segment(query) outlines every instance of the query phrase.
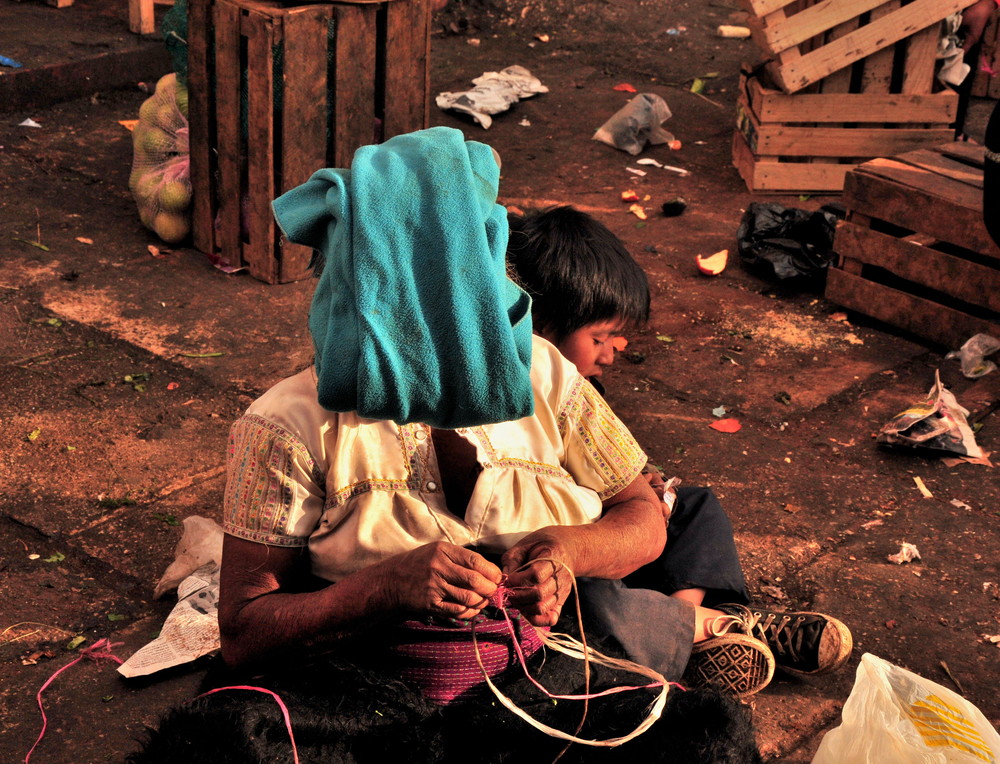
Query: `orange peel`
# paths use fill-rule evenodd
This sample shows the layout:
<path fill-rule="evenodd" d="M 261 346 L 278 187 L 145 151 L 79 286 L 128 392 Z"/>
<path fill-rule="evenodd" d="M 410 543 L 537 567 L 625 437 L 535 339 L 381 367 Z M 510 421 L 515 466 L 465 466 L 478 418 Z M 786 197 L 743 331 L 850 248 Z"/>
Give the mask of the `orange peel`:
<path fill-rule="evenodd" d="M 696 265 L 701 273 L 712 276 L 721 274 L 727 265 L 729 252 L 727 248 L 706 257 L 699 255 L 696 256 Z"/>

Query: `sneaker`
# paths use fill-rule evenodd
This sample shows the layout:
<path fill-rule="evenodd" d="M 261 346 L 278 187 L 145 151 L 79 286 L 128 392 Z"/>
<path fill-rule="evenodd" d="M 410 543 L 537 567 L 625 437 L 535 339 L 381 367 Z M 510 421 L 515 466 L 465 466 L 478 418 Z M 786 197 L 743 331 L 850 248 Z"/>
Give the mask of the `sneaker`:
<path fill-rule="evenodd" d="M 780 668 L 793 674 L 816 675 L 834 671 L 842 666 L 851 654 L 853 643 L 851 632 L 841 621 L 826 615 L 814 612 L 778 612 L 729 604 L 718 608 L 741 619 L 748 633 L 766 642 Z"/>
<path fill-rule="evenodd" d="M 770 684 L 775 668 L 775 659 L 767 645 L 755 637 L 745 633 L 731 632 L 712 637 L 694 645 L 690 659 L 682 681 L 692 686 L 711 686 L 745 700 Z"/>

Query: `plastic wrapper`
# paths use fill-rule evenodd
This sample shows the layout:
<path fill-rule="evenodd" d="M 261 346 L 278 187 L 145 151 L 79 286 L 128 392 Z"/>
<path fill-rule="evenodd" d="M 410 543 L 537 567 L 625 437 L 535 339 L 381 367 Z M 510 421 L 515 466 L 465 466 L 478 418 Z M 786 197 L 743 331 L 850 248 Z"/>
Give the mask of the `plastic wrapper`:
<path fill-rule="evenodd" d="M 825 209 L 814 212 L 793 208 L 787 208 L 775 203 L 754 202 L 749 205 L 741 220 L 737 233 L 739 255 L 743 263 L 748 267 L 767 271 L 780 280 L 795 278 L 817 280 L 823 278 L 828 267 L 835 258 L 833 246 L 837 217 L 834 213 Z"/>
<path fill-rule="evenodd" d="M 939 372 L 935 372 L 935 381 L 926 398 L 898 414 L 883 426 L 877 437 L 878 443 L 944 452 L 974 459 L 984 458 L 984 453 L 976 442 L 967 418 L 969 412 L 958 403 L 954 395 L 941 384 Z"/>
<path fill-rule="evenodd" d="M 959 350 L 950 352 L 946 355 L 946 359 L 959 358 L 963 375 L 968 378 L 976 378 L 981 377 L 993 371 L 997 368 L 994 362 L 985 358 L 1000 349 L 1000 340 L 988 334 L 981 333 L 975 335 L 965 342 Z"/>
<path fill-rule="evenodd" d="M 526 69 L 518 65 L 514 65 L 497 72 L 487 72 L 471 81 L 476 87 L 466 92 L 441 92 L 436 96 L 436 105 L 442 109 L 455 111 L 469 115 L 486 130 L 492 125 L 491 115 L 508 110 L 513 103 L 540 93 L 548 93 L 548 88 L 544 85 Z"/>
<path fill-rule="evenodd" d="M 133 132 L 133 161 L 129 187 L 136 201 L 141 221 L 166 243 L 178 243 L 187 237 L 190 231 L 190 210 L 192 191 L 190 180 L 189 134 L 187 118 L 187 90 L 177 82 L 176 74 L 169 74 L 159 80 L 154 94 L 141 105 L 139 112 L 139 119 Z"/>
<path fill-rule="evenodd" d="M 662 123 L 672 116 L 670 109 L 662 97 L 651 93 L 642 93 L 637 95 L 603 124 L 591 138 L 600 141 L 633 155 L 637 155 L 649 144 L 656 145 L 674 141 L 674 135 L 662 128 Z"/>
<path fill-rule="evenodd" d="M 858 667 L 854 686 L 843 708 L 841 724 L 823 737 L 811 764 L 978 764 L 1000 761 L 1000 737 L 982 712 L 974 705 L 948 688 L 865 652 Z"/>

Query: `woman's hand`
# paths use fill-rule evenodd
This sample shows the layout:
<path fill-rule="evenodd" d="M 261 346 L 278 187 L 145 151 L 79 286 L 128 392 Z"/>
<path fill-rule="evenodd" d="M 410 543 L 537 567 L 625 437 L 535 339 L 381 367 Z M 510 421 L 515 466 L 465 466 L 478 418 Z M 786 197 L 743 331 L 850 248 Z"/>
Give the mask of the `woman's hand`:
<path fill-rule="evenodd" d="M 571 554 L 564 538 L 566 528 L 555 526 L 537 530 L 525 537 L 505 553 L 502 559 L 503 569 L 508 575 L 506 586 L 510 591 L 509 604 L 518 609 L 534 626 L 552 626 L 557 622 L 563 606 L 572 589 Z"/>
<path fill-rule="evenodd" d="M 474 617 L 488 604 L 489 598 L 495 593 L 502 578 L 500 569 L 477 553 L 463 547 L 445 542 L 434 542 L 394 557 L 382 564 L 387 568 L 385 584 L 395 605 L 403 611 L 464 620 Z"/>

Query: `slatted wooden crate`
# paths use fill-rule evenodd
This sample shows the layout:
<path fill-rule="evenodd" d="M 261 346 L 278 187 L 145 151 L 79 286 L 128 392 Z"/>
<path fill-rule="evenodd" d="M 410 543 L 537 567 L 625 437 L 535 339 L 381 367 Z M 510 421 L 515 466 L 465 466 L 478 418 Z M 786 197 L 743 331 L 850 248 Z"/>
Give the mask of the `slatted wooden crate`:
<path fill-rule="evenodd" d="M 927 46 L 938 37 L 938 21 L 973 4 L 973 0 L 821 0 L 742 0 L 752 17 L 748 20 L 753 38 L 761 50 L 772 59 L 768 67 L 771 78 L 778 88 L 788 93 L 795 93 L 853 64 L 888 50 L 894 51 L 899 43 L 915 37 L 917 46 Z"/>
<path fill-rule="evenodd" d="M 840 263 L 829 271 L 825 295 L 828 300 L 884 322 L 942 346 L 955 349 L 976 332 L 997 334 L 1000 329 L 1000 249 L 992 241 L 982 220 L 983 151 L 982 147 L 953 143 L 865 163 L 847 174 L 843 198 L 848 211 L 847 219 L 838 226 L 834 244 Z"/>
<path fill-rule="evenodd" d="M 860 163 L 877 156 L 889 156 L 924 146 L 939 144 L 952 138 L 958 97 L 953 91 L 930 93 L 932 69 L 927 78 L 926 93 L 889 93 L 870 86 L 866 92 L 805 92 L 789 95 L 766 84 L 762 79 L 763 74 L 751 72 L 746 68 L 741 76 L 736 129 L 733 141 L 733 162 L 752 192 L 839 192 L 843 187 L 845 175 Z"/>
<path fill-rule="evenodd" d="M 427 126 L 429 110 L 429 11 L 426 0 L 354 0 L 291 7 L 274 0 L 190 0 L 188 23 L 188 75 L 194 244 L 199 250 L 232 267 L 246 267 L 253 276 L 271 284 L 305 278 L 311 250 L 281 241 L 269 204 L 275 197 L 308 179 L 315 170 L 328 166 L 347 167 L 357 147 Z"/>

